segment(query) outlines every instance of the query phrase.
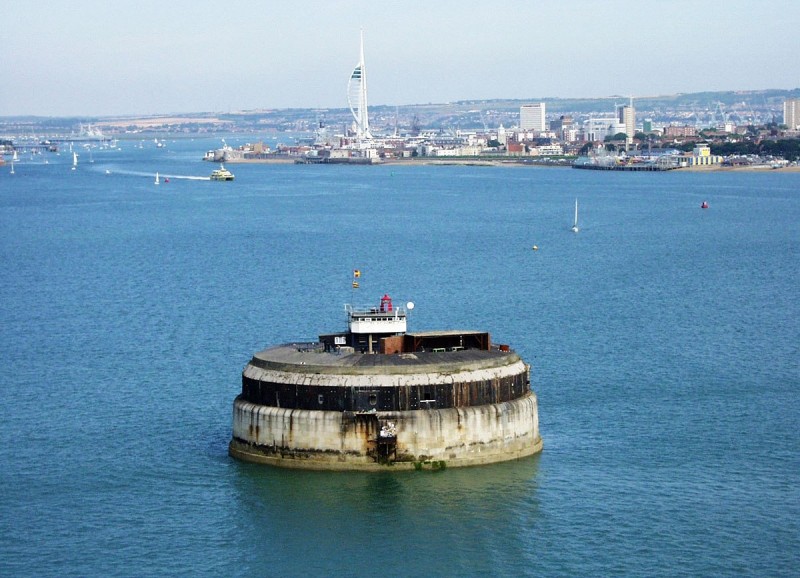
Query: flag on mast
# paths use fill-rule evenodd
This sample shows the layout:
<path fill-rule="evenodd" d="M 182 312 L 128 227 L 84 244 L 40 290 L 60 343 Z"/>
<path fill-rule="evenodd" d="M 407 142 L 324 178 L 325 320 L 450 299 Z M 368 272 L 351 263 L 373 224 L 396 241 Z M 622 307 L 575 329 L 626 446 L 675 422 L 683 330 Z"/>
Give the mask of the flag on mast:
<path fill-rule="evenodd" d="M 358 269 L 354 269 L 353 271 L 353 275 L 354 281 L 352 282 L 352 286 L 355 290 L 355 288 L 359 288 L 359 284 L 357 280 L 354 280 L 361 277 L 361 271 Z"/>

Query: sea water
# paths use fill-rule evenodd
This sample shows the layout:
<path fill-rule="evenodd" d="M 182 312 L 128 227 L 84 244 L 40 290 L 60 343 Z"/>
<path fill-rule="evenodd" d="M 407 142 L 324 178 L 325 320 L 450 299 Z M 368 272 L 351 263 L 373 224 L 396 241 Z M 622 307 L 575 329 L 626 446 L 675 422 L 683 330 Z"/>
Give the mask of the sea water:
<path fill-rule="evenodd" d="M 162 149 L 147 141 L 120 141 L 120 150 L 93 149 L 72 172 L 67 152 L 0 168 L 0 574 L 7 576 L 175 575 L 218 576 L 732 575 L 791 576 L 800 568 L 800 351 L 799 173 L 615 173 L 526 167 L 230 165 L 235 182 L 205 181 L 214 166 L 199 159 L 219 141 L 168 140 Z M 495 343 L 509 343 L 531 366 L 545 448 L 539 456 L 498 465 L 436 472 L 341 473 L 291 471 L 237 462 L 227 455 L 233 400 L 240 389 L 241 370 L 254 352 L 270 344 L 314 337 L 344 327 L 344 303 L 373 304 L 385 293 L 400 302 L 415 302 L 409 328 L 489 330 Z M 570 232 L 577 198 L 580 233 Z M 359 290 L 351 288 L 353 268 L 362 271 Z"/>

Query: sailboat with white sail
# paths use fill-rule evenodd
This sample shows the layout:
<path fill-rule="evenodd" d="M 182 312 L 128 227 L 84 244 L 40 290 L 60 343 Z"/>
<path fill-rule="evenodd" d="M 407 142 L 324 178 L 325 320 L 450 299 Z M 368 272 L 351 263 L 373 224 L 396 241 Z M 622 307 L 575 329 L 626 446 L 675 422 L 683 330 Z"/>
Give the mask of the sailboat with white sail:
<path fill-rule="evenodd" d="M 575 204 L 574 222 L 571 231 L 576 233 L 579 231 L 578 222 L 578 201 L 576 197 Z"/>
<path fill-rule="evenodd" d="M 78 163 L 78 157 L 77 153 L 73 151 L 73 164 L 71 170 L 76 170 Z"/>
<path fill-rule="evenodd" d="M 157 172 L 156 172 L 154 184 L 157 185 L 161 184 L 160 183 L 159 173 Z"/>

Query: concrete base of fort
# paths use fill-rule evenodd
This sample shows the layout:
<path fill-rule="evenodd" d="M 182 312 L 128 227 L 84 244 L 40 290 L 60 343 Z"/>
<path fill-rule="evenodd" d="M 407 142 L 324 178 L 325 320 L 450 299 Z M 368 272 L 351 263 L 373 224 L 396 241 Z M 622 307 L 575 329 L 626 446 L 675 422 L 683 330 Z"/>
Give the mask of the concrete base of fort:
<path fill-rule="evenodd" d="M 540 452 L 543 446 L 538 424 L 537 397 L 531 393 L 509 402 L 471 407 L 390 412 L 344 412 L 289 409 L 252 404 L 239 397 L 234 401 L 233 437 L 229 447 L 230 455 L 241 460 L 292 468 L 337 470 L 433 469 L 479 465 L 516 459 Z"/>

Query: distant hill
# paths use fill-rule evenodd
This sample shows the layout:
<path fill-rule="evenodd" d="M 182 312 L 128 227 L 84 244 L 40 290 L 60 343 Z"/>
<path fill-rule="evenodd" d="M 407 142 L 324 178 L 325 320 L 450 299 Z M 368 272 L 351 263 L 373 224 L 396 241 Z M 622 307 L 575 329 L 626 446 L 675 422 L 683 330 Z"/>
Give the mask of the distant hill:
<path fill-rule="evenodd" d="M 313 131 L 321 125 L 330 126 L 337 133 L 351 124 L 352 117 L 348 107 L 316 109 L 263 109 L 223 113 L 213 112 L 154 115 L 139 118 L 112 117 L 59 118 L 30 116 L 18 117 L 0 117 L 0 125 L 6 133 L 29 131 L 68 133 L 82 123 L 93 123 L 108 131 L 140 130 L 196 133 L 233 132 L 263 133 L 291 131 Z M 618 95 L 601 98 L 567 98 L 541 97 L 522 99 L 467 100 L 434 104 L 413 104 L 397 106 L 377 105 L 370 106 L 370 122 L 374 130 L 381 133 L 406 132 L 413 129 L 451 131 L 515 126 L 518 122 L 520 105 L 545 101 L 548 119 L 563 115 L 582 116 L 603 113 L 614 113 L 615 105 L 628 103 L 630 96 Z M 790 90 L 772 89 L 745 91 L 716 91 L 633 97 L 638 119 L 651 118 L 656 122 L 685 122 L 689 123 L 718 122 L 722 119 L 741 124 L 756 124 L 782 120 L 782 105 L 787 98 L 800 98 L 800 87 Z"/>

